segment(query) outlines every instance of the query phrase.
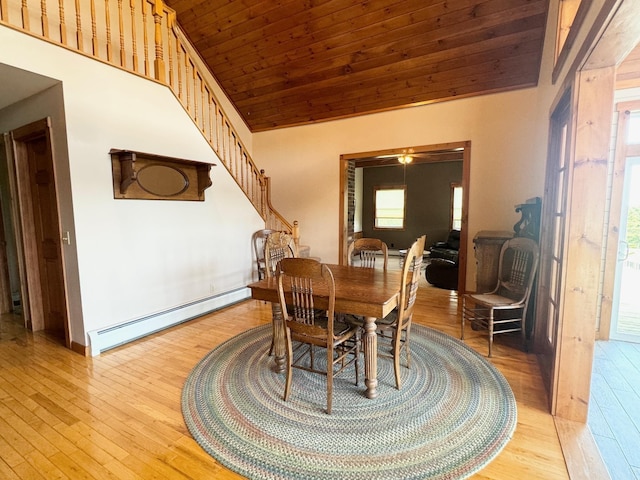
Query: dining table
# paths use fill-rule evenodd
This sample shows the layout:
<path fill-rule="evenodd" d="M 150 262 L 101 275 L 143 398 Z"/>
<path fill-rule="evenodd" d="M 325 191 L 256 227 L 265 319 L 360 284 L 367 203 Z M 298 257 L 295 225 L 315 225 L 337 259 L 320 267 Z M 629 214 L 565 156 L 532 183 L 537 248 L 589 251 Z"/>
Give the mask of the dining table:
<path fill-rule="evenodd" d="M 386 317 L 398 305 L 401 281 L 401 272 L 381 269 L 342 265 L 327 264 L 333 275 L 335 283 L 335 312 L 356 315 L 364 317 L 364 334 L 362 340 L 365 364 L 365 374 L 366 396 L 371 399 L 378 397 L 377 362 L 377 346 L 376 319 Z M 273 351 L 276 372 L 285 372 L 285 338 L 283 313 L 279 303 L 277 277 L 269 277 L 248 285 L 253 299 L 271 302 L 273 321 Z M 316 308 L 322 308 L 328 304 L 328 289 L 314 286 L 314 300 Z"/>

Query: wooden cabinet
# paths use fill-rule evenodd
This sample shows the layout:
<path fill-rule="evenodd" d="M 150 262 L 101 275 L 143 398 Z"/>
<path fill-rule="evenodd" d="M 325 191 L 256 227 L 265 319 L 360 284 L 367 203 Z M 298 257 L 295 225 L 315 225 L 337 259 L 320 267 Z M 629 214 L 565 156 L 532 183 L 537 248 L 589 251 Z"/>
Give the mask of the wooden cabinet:
<path fill-rule="evenodd" d="M 513 232 L 505 231 L 480 231 L 474 238 L 474 248 L 477 267 L 476 280 L 476 292 L 481 293 L 489 292 L 496 286 L 497 280 L 499 257 L 503 243 L 514 236 Z"/>

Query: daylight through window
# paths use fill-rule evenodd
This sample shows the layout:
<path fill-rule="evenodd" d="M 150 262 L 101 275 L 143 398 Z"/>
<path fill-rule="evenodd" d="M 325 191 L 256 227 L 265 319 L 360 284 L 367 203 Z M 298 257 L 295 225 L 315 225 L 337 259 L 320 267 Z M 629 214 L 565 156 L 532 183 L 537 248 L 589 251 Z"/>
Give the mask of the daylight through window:
<path fill-rule="evenodd" d="M 452 200 L 451 229 L 454 230 L 461 230 L 462 218 L 462 207 L 463 191 L 462 187 L 458 184 L 451 184 L 451 196 Z"/>
<path fill-rule="evenodd" d="M 404 187 L 380 188 L 376 188 L 375 193 L 375 217 L 374 228 L 383 229 L 404 229 L 405 207 L 405 187 Z"/>

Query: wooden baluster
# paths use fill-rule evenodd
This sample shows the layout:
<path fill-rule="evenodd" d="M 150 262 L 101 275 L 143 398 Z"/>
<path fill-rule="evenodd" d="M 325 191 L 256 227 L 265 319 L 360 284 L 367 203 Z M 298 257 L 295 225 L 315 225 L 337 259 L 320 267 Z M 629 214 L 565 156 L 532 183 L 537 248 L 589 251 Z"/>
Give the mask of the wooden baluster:
<path fill-rule="evenodd" d="M 66 25 L 64 7 L 64 0 L 59 0 L 59 29 L 61 42 L 63 45 L 67 45 Z"/>
<path fill-rule="evenodd" d="M 227 128 L 229 133 L 229 146 L 228 150 L 230 170 L 233 176 L 237 178 L 237 162 L 235 156 L 236 136 L 232 129 L 230 124 L 227 124 Z"/>
<path fill-rule="evenodd" d="M 176 53 L 177 57 L 176 60 L 178 80 L 178 97 L 182 102 L 182 77 L 181 56 L 182 50 L 181 45 L 177 44 L 176 47 Z"/>
<path fill-rule="evenodd" d="M 155 78 L 164 84 L 166 79 L 165 66 L 163 56 L 162 25 L 162 18 L 164 9 L 163 0 L 154 0 L 152 11 L 154 17 L 155 33 L 155 51 L 154 70 Z"/>
<path fill-rule="evenodd" d="M 169 85 L 175 93 L 174 72 L 174 63 L 173 54 L 174 50 L 172 47 L 172 38 L 177 44 L 178 40 L 172 28 L 169 32 L 170 34 L 168 40 L 167 50 L 168 50 L 169 74 Z"/>
<path fill-rule="evenodd" d="M 75 0 L 76 27 L 76 37 L 77 47 L 79 51 L 83 51 L 83 35 L 82 30 L 80 4 L 80 0 Z"/>
<path fill-rule="evenodd" d="M 261 168 L 260 172 L 262 180 L 260 183 L 261 193 L 261 210 L 260 212 L 262 217 L 265 218 L 267 217 L 266 202 L 266 196 L 268 179 L 265 176 L 265 170 Z"/>
<path fill-rule="evenodd" d="M 193 89 L 193 105 L 194 103 L 193 112 L 193 117 L 194 121 L 198 126 L 199 120 L 198 104 L 197 95 L 197 85 L 199 76 L 198 75 L 194 63 L 190 60 L 190 65 L 192 73 Z"/>
<path fill-rule="evenodd" d="M 185 65 L 185 85 L 186 97 L 186 101 L 185 105 L 188 112 L 190 112 L 190 92 L 189 71 L 189 67 L 190 63 L 186 49 L 183 48 L 185 62 L 184 67 Z"/>
<path fill-rule="evenodd" d="M 149 45 L 147 23 L 148 23 L 147 14 L 147 0 L 142 0 L 142 6 L 143 28 L 143 44 L 144 66 L 144 70 L 145 76 L 149 77 L 151 75 L 150 71 L 149 56 Z"/>
<path fill-rule="evenodd" d="M 96 14 L 95 5 L 95 0 L 91 0 L 90 8 L 91 10 L 91 20 L 92 42 L 92 52 L 95 57 L 99 57 L 99 48 L 97 34 Z"/>
<path fill-rule="evenodd" d="M 41 18 L 42 34 L 45 38 L 49 38 L 48 23 L 48 18 L 46 0 L 41 0 Z M 26 5 L 26 1 L 22 4 Z"/>
<path fill-rule="evenodd" d="M 122 4 L 123 0 L 117 0 L 118 17 L 119 37 L 119 45 L 120 65 L 126 68 L 126 63 L 124 41 L 124 22 L 123 17 Z"/>
<path fill-rule="evenodd" d="M 29 24 L 29 17 L 27 4 L 27 0 L 22 0 L 21 9 L 22 19 L 22 23 L 23 29 L 27 30 L 25 31 L 30 31 Z"/>
<path fill-rule="evenodd" d="M 130 8 L 131 24 L 132 46 L 132 67 L 134 72 L 139 72 L 139 65 L 137 53 L 137 37 L 136 32 L 137 28 L 136 24 L 135 5 L 135 0 L 130 0 Z"/>
<path fill-rule="evenodd" d="M 225 126 L 225 119 L 221 110 L 219 108 L 218 113 L 220 120 L 220 128 L 219 132 L 220 136 L 220 146 L 218 154 L 221 159 L 226 166 L 228 166 L 227 161 L 225 150 L 226 135 Z"/>
<path fill-rule="evenodd" d="M 296 251 L 296 256 L 298 256 L 299 249 L 300 235 L 299 224 L 297 220 L 295 220 L 293 224 L 292 233 L 293 238 Z"/>
<path fill-rule="evenodd" d="M 205 99 L 206 101 L 205 92 L 205 83 L 201 76 L 199 75 L 201 91 L 200 92 L 200 101 L 202 112 L 201 114 L 202 120 L 201 130 L 204 134 L 206 128 L 205 123 L 205 118 L 206 114 L 205 109 Z"/>
<path fill-rule="evenodd" d="M 106 41 L 107 61 L 112 62 L 112 55 L 111 34 L 110 17 L 109 0 L 105 0 L 105 11 L 106 33 Z"/>
<path fill-rule="evenodd" d="M 208 138 L 209 142 L 215 151 L 214 126 L 215 116 L 214 103 L 211 92 L 209 92 L 207 88 L 208 97 L 207 102 L 208 100 L 208 125 L 209 129 Z"/>
<path fill-rule="evenodd" d="M 8 21 L 8 12 L 7 1 L 0 1 L 0 20 L 3 21 Z"/>
<path fill-rule="evenodd" d="M 219 132 L 218 111 L 218 107 L 217 102 L 214 97 L 212 100 L 213 116 L 212 123 L 213 121 L 212 131 L 212 135 L 215 137 L 212 143 L 217 154 L 219 151 Z"/>

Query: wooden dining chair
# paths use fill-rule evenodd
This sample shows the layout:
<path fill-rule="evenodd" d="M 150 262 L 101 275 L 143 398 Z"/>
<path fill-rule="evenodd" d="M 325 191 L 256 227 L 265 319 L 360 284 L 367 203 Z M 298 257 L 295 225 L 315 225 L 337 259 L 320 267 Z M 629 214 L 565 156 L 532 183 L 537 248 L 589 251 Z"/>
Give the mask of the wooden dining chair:
<path fill-rule="evenodd" d="M 316 260 L 307 258 L 286 258 L 280 261 L 277 274 L 279 299 L 284 318 L 287 366 L 284 400 L 288 400 L 290 394 L 294 367 L 327 376 L 326 387 L 327 398 L 326 410 L 329 415 L 332 409 L 333 377 L 354 363 L 355 368 L 356 386 L 359 382 L 359 356 L 360 350 L 359 327 L 349 325 L 336 321 L 334 308 L 335 304 L 335 283 L 330 268 Z M 326 362 L 320 362 L 318 366 L 314 360 L 314 350 L 317 346 L 325 349 Z M 314 308 L 318 303 L 316 295 L 318 288 L 322 289 L 323 295 L 319 308 Z"/>
<path fill-rule="evenodd" d="M 408 251 L 403 264 L 400 293 L 398 305 L 390 314 L 383 318 L 376 320 L 377 329 L 380 338 L 389 338 L 391 342 L 391 354 L 385 353 L 384 345 L 378 351 L 378 356 L 392 358 L 394 363 L 394 371 L 397 389 L 401 389 L 401 355 L 404 350 L 406 361 L 406 367 L 410 368 L 411 361 L 410 340 L 411 323 L 422 270 L 423 253 L 427 235 L 423 235 L 414 242 Z"/>
<path fill-rule="evenodd" d="M 266 275 L 265 270 L 265 248 L 266 240 L 269 234 L 275 232 L 275 230 L 269 229 L 262 229 L 255 232 L 252 236 L 252 242 L 254 249 L 254 253 L 256 262 L 256 266 L 258 274 L 258 280 L 264 279 Z"/>
<path fill-rule="evenodd" d="M 475 294 L 464 294 L 462 300 L 461 337 L 464 341 L 465 325 L 468 321 L 477 330 L 488 330 L 488 357 L 492 356 L 493 339 L 495 335 L 512 332 L 521 332 L 523 346 L 526 346 L 526 330 L 525 321 L 528 304 L 539 260 L 539 249 L 536 241 L 532 239 L 523 237 L 517 237 L 508 240 L 502 245 L 498 265 L 498 277 L 497 284 L 491 292 Z"/>
<path fill-rule="evenodd" d="M 403 265 L 398 306 L 388 315 L 384 318 L 375 320 L 378 339 L 390 341 L 392 354 L 383 353 L 387 347 L 383 346 L 378 349 L 377 356 L 393 358 L 396 384 L 397 389 L 401 388 L 401 368 L 400 360 L 402 352 L 405 352 L 407 368 L 410 368 L 411 357 L 409 343 L 411 322 L 422 269 L 423 253 L 427 235 L 423 235 L 416 240 L 407 252 Z M 343 314 L 344 321 L 352 325 L 357 325 L 364 329 L 364 318 L 350 314 Z"/>
<path fill-rule="evenodd" d="M 372 268 L 376 268 L 376 261 L 379 255 L 381 255 L 383 269 L 386 270 L 388 262 L 388 249 L 386 243 L 379 239 L 375 238 L 358 238 L 348 245 L 347 256 L 348 265 L 356 265 L 361 267 Z M 359 262 L 354 262 L 354 258 L 359 258 Z"/>
<path fill-rule="evenodd" d="M 293 258 L 297 257 L 297 253 L 295 243 L 292 235 L 285 232 L 277 231 L 271 231 L 267 236 L 264 245 L 264 274 L 266 278 L 275 277 L 278 264 L 283 258 Z M 272 322 L 272 328 L 273 328 L 271 345 L 269 351 L 269 356 L 273 355 L 276 335 L 275 332 L 276 324 Z"/>

